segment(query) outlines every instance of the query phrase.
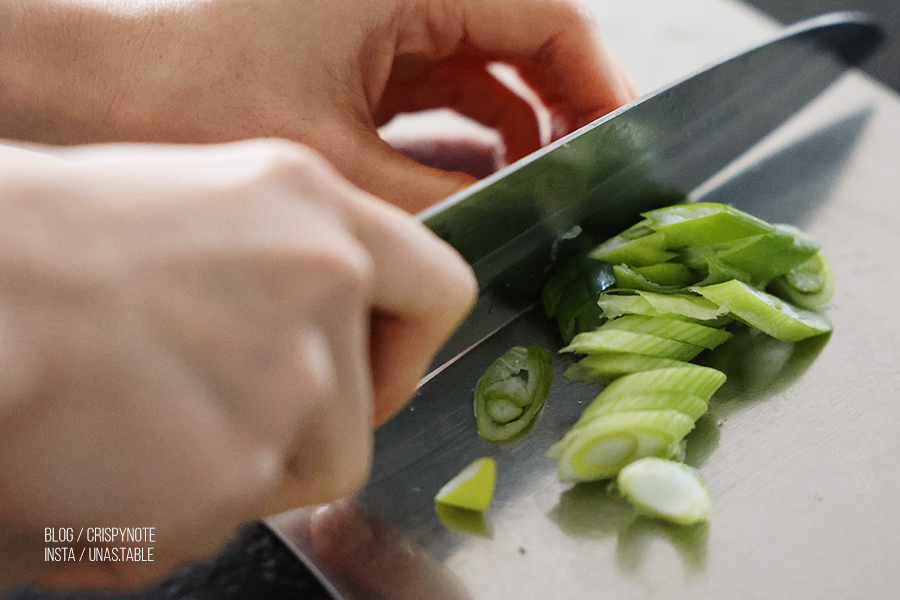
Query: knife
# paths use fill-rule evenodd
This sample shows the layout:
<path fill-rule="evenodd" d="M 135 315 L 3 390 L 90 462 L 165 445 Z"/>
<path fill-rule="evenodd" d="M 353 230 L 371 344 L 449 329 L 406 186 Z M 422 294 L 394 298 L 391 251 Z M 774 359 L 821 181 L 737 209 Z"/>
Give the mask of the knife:
<path fill-rule="evenodd" d="M 499 448 L 480 441 L 474 424 L 471 391 L 477 378 L 494 359 L 513 345 L 534 344 L 557 350 L 561 345 L 558 333 L 537 307 L 540 291 L 555 266 L 636 222 L 644 211 L 678 202 L 806 105 L 848 67 L 867 57 L 881 41 L 881 33 L 867 16 L 857 13 L 832 13 L 790 26 L 773 40 L 722 61 L 641 98 L 597 120 L 418 215 L 424 223 L 461 253 L 475 270 L 481 292 L 474 311 L 437 355 L 411 404 L 377 431 L 372 475 L 356 502 L 358 513 L 379 519 L 379 531 L 391 531 L 384 553 L 395 550 L 398 539 L 419 549 L 433 562 L 444 563 L 463 549 L 477 556 L 477 535 L 490 535 L 490 523 L 452 523 L 434 512 L 433 496 L 440 486 L 476 457 L 493 455 L 499 467 L 495 501 L 507 513 L 519 511 L 525 517 L 508 517 L 520 524 L 532 514 L 525 505 L 540 497 L 558 497 L 560 490 L 545 450 L 577 419 L 581 408 L 597 391 L 588 387 L 566 386 L 559 375 L 565 366 L 556 365 L 555 381 L 543 416 L 528 437 L 511 448 Z M 269 526 L 338 600 L 377 596 L 357 593 L 353 567 L 319 559 L 309 539 L 303 513 L 294 512 L 269 519 Z M 476 535 L 462 536 L 452 531 L 459 526 Z M 432 581 L 435 586 L 447 585 L 443 574 Z"/>

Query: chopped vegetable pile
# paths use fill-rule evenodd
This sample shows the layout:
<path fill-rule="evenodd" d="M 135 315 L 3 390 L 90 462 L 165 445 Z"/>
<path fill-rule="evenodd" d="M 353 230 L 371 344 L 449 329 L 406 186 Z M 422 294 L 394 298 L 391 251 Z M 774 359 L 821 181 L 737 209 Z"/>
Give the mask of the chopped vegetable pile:
<path fill-rule="evenodd" d="M 834 278 L 817 244 L 794 227 L 770 224 L 727 205 L 696 202 L 643 213 L 644 220 L 567 265 L 548 282 L 543 295 L 545 313 L 556 320 L 567 346 L 561 351 L 587 355 L 565 373 L 572 380 L 610 384 L 595 399 L 564 438 L 552 446 L 548 454 L 557 459 L 560 480 L 574 482 L 617 477 L 621 492 L 644 511 L 683 524 L 704 520 L 708 511 L 708 490 L 686 466 L 664 460 L 644 462 L 645 457 L 679 460 L 684 454 L 683 439 L 707 408 L 710 398 L 725 381 L 724 373 L 688 362 L 702 352 L 714 349 L 733 335 L 726 329 L 748 326 L 779 339 L 793 342 L 830 332 L 832 326 L 818 310 L 831 299 Z"/>

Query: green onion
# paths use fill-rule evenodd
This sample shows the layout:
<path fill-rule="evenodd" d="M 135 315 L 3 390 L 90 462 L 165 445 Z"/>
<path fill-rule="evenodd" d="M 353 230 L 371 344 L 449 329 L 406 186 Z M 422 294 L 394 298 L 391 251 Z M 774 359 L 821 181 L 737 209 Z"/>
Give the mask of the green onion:
<path fill-rule="evenodd" d="M 726 380 L 725 374 L 715 369 L 698 365 L 688 364 L 688 366 L 650 370 L 624 376 L 612 382 L 601 394 L 606 399 L 622 398 L 631 395 L 645 394 L 661 391 L 681 391 L 697 396 L 708 401 Z"/>
<path fill-rule="evenodd" d="M 570 367 L 565 373 L 565 377 L 571 381 L 594 383 L 607 383 L 611 380 L 629 374 L 642 371 L 672 367 L 690 366 L 691 363 L 669 359 L 628 353 L 615 353 L 611 352 L 597 355 L 589 355 Z"/>
<path fill-rule="evenodd" d="M 561 349 L 560 352 L 573 352 L 587 354 L 592 354 L 604 352 L 627 352 L 631 353 L 685 361 L 693 358 L 703 350 L 702 346 L 663 338 L 655 335 L 642 333 L 634 333 L 627 331 L 605 330 L 601 327 L 595 331 L 579 334 L 575 337 L 569 345 Z"/>
<path fill-rule="evenodd" d="M 618 474 L 617 485 L 621 493 L 642 512 L 681 525 L 691 525 L 708 520 L 711 507 L 711 497 L 708 487 L 696 471 L 687 465 L 667 460 L 652 457 L 635 461 L 623 468 Z"/>
<path fill-rule="evenodd" d="M 771 336 L 786 341 L 797 341 L 832 331 L 831 325 L 824 316 L 792 305 L 768 293 L 756 290 L 737 280 L 732 280 L 719 284 L 696 288 L 697 292 L 727 310 L 729 314 Z"/>
<path fill-rule="evenodd" d="M 707 246 L 775 231 L 773 226 L 755 217 L 726 205 L 713 203 L 692 203 L 655 210 L 642 214 L 648 220 L 647 226 L 665 237 L 667 249 L 682 246 Z"/>
<path fill-rule="evenodd" d="M 677 256 L 677 254 L 666 250 L 666 238 L 661 234 L 655 233 L 647 226 L 648 220 L 637 224 L 602 244 L 588 254 L 591 258 L 615 264 L 623 263 L 635 266 L 645 266 L 665 262 Z"/>
<path fill-rule="evenodd" d="M 723 330 L 674 318 L 660 317 L 653 317 L 642 315 L 627 315 L 607 321 L 599 330 L 622 330 L 637 333 L 646 333 L 672 340 L 698 345 L 708 349 L 712 349 L 731 338 L 733 335 Z"/>
<path fill-rule="evenodd" d="M 658 317 L 673 316 L 680 318 L 694 319 L 703 321 L 712 320 L 727 312 L 716 304 L 696 295 L 690 293 L 676 294 L 661 294 L 637 290 L 612 290 L 602 293 L 598 300 L 598 304 L 610 318 L 616 317 L 624 314 L 639 314 Z"/>
<path fill-rule="evenodd" d="M 675 410 L 687 416 L 695 421 L 708 410 L 708 401 L 693 394 L 679 390 L 663 390 L 659 391 L 615 397 L 605 396 L 601 393 L 584 411 L 578 423 L 585 423 L 599 415 L 630 410 Z"/>
<path fill-rule="evenodd" d="M 550 352 L 535 346 L 523 347 L 519 346 L 511 349 L 493 363 L 476 383 L 474 407 L 479 435 L 486 441 L 497 443 L 512 441 L 527 432 L 544 405 L 552 382 L 552 369 Z"/>
<path fill-rule="evenodd" d="M 822 307 L 830 301 L 834 292 L 834 276 L 829 264 L 821 253 L 817 253 L 811 258 L 788 273 L 772 281 L 770 285 L 771 291 L 776 295 L 802 308 L 813 310 Z"/>
<path fill-rule="evenodd" d="M 559 460 L 557 469 L 559 480 L 566 482 L 590 481 L 615 476 L 624 466 L 637 459 L 649 456 L 669 456 L 676 452 L 680 442 L 693 427 L 694 421 L 680 412 L 672 410 L 636 410 L 601 415 L 587 423 L 573 428 L 558 442 L 551 447 L 547 454 Z"/>
<path fill-rule="evenodd" d="M 496 464 L 493 458 L 480 458 L 469 465 L 442 487 L 435 496 L 435 503 L 482 512 L 488 508 L 492 499 L 496 477 Z"/>
<path fill-rule="evenodd" d="M 679 286 L 683 287 L 691 285 L 697 281 L 696 275 L 686 264 L 671 262 L 656 264 L 641 267 L 630 265 L 633 272 L 648 281 L 662 285 Z"/>

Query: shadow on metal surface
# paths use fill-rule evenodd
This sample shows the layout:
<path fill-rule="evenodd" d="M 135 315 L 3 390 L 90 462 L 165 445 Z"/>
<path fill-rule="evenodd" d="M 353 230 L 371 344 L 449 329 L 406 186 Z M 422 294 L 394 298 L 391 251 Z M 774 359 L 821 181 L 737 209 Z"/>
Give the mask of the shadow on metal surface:
<path fill-rule="evenodd" d="M 793 142 L 779 151 L 768 155 L 761 161 L 737 173 L 733 177 L 705 193 L 698 200 L 731 204 L 769 222 L 788 223 L 802 227 L 807 224 L 817 208 L 827 202 L 859 139 L 871 118 L 873 111 L 871 107 L 866 107 L 831 123 Z"/>

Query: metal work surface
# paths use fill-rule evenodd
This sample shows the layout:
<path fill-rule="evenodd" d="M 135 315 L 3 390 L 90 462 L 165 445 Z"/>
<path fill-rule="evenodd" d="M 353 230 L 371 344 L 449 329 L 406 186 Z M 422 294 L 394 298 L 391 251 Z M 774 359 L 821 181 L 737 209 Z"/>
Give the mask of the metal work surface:
<path fill-rule="evenodd" d="M 472 387 L 485 368 L 511 346 L 534 343 L 555 351 L 562 344 L 552 324 L 537 310 L 528 311 L 426 384 L 411 404 L 378 432 L 375 471 L 360 501 L 367 511 L 383 516 L 415 556 L 429 564 L 420 598 L 489 600 L 586 599 L 895 599 L 895 573 L 900 564 L 900 325 L 896 302 L 900 280 L 900 97 L 856 72 L 847 76 L 748 154 L 695 192 L 705 200 L 731 203 L 767 220 L 799 225 L 819 241 L 835 272 L 837 290 L 828 314 L 836 329 L 829 339 L 790 345 L 764 337 L 737 336 L 709 360 L 730 376 L 688 440 L 687 462 L 699 467 L 714 495 L 710 524 L 681 530 L 640 516 L 600 484 L 569 486 L 557 482 L 554 461 L 544 455 L 600 388 L 567 382 L 561 375 L 568 359 L 556 359 L 556 376 L 546 407 L 530 437 L 503 448 L 479 440 L 472 414 Z M 592 2 L 600 24 L 615 23 L 608 38 L 643 88 L 658 86 L 773 33 L 774 26 L 743 7 L 718 0 L 665 1 L 636 0 L 617 8 Z M 498 481 L 495 499 L 483 522 L 437 516 L 433 494 L 466 464 L 483 455 L 497 458 Z M 661 59 L 644 64 L 655 53 Z"/>

